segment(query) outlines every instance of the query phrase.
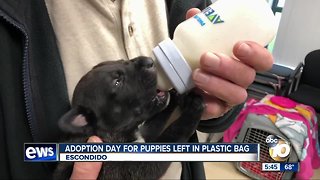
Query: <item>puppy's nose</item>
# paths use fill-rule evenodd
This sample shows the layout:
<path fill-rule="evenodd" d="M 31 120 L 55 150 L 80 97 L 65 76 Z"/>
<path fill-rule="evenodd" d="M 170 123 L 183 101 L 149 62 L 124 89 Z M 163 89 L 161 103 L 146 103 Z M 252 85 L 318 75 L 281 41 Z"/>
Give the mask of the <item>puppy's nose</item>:
<path fill-rule="evenodd" d="M 152 59 L 150 58 L 144 57 L 140 59 L 139 59 L 138 63 L 141 68 L 152 68 L 154 63 Z"/>

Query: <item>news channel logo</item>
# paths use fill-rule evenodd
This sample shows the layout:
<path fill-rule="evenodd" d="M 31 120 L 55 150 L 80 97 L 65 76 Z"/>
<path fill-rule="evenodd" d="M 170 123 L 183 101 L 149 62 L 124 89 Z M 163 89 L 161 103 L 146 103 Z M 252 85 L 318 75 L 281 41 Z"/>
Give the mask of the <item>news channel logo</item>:
<path fill-rule="evenodd" d="M 24 146 L 24 161 L 33 162 L 41 162 L 56 161 L 58 160 L 57 149 L 58 151 L 57 144 L 53 143 L 25 143 Z"/>
<path fill-rule="evenodd" d="M 274 135 L 268 135 L 265 141 L 266 142 L 268 147 L 269 147 L 269 154 L 272 159 L 276 161 L 283 162 L 287 160 L 290 156 L 291 148 L 289 142 L 281 138 Z"/>

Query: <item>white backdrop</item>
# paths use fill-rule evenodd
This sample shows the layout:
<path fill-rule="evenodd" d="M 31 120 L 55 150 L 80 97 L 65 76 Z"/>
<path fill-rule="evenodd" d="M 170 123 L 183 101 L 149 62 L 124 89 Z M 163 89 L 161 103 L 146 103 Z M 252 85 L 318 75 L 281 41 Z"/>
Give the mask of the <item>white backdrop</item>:
<path fill-rule="evenodd" d="M 276 63 L 288 66 L 292 68 L 296 67 L 299 63 L 304 61 L 306 54 L 315 49 L 320 49 L 320 0 L 286 0 L 285 6 L 284 6 L 276 40 L 273 52 L 273 54 Z"/>
<path fill-rule="evenodd" d="M 295 68 L 299 63 L 304 61 L 306 54 L 315 49 L 320 49 L 320 0 L 286 0 L 285 4 L 283 9 L 282 16 L 279 26 L 278 32 L 273 51 L 273 55 L 275 60 L 275 63 L 287 66 L 293 68 Z M 213 2 L 217 0 L 212 0 Z"/>

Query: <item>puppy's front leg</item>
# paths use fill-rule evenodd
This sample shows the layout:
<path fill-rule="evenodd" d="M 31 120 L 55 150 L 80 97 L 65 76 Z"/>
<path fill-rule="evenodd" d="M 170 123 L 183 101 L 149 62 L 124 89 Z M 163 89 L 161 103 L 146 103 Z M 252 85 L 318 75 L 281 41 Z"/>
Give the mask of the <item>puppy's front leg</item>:
<path fill-rule="evenodd" d="M 181 106 L 182 113 L 180 117 L 174 122 L 161 134 L 157 140 L 159 142 L 187 142 L 190 137 L 195 131 L 198 125 L 205 106 L 204 107 L 203 98 L 199 95 L 195 94 L 194 92 L 190 92 L 189 94 L 184 97 Z"/>
<path fill-rule="evenodd" d="M 176 92 L 174 91 L 170 91 L 170 101 L 168 105 L 162 112 L 158 113 L 146 121 L 143 126 L 141 130 L 142 135 L 144 138 L 146 142 L 156 142 L 156 141 L 158 137 L 162 132 L 164 128 L 173 112 L 177 107 L 178 105 L 178 96 Z"/>

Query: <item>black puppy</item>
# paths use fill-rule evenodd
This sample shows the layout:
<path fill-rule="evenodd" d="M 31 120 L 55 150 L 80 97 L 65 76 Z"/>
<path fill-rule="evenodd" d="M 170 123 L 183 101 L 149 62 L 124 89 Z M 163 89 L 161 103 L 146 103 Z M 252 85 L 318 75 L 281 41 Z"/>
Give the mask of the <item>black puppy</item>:
<path fill-rule="evenodd" d="M 157 91 L 156 73 L 152 59 L 145 57 L 138 57 L 129 61 L 122 61 L 105 62 L 96 66 L 80 80 L 75 89 L 72 101 L 72 109 L 63 116 L 59 121 L 59 125 L 62 130 L 68 134 L 68 142 L 86 142 L 89 136 L 94 135 L 101 137 L 104 142 L 113 143 L 124 143 L 137 142 L 139 138 L 143 138 L 143 142 L 186 142 L 195 131 L 200 119 L 204 107 L 202 98 L 194 93 L 190 93 L 180 98 L 175 93 L 171 93 L 170 103 L 167 106 L 168 93 Z M 159 179 L 166 171 L 171 162 L 104 162 L 98 179 Z M 68 179 L 71 175 L 73 163 L 67 162 L 62 162 L 58 164 L 54 177 L 57 179 Z M 163 129 L 173 110 L 179 105 L 183 114 L 167 128 Z"/>

